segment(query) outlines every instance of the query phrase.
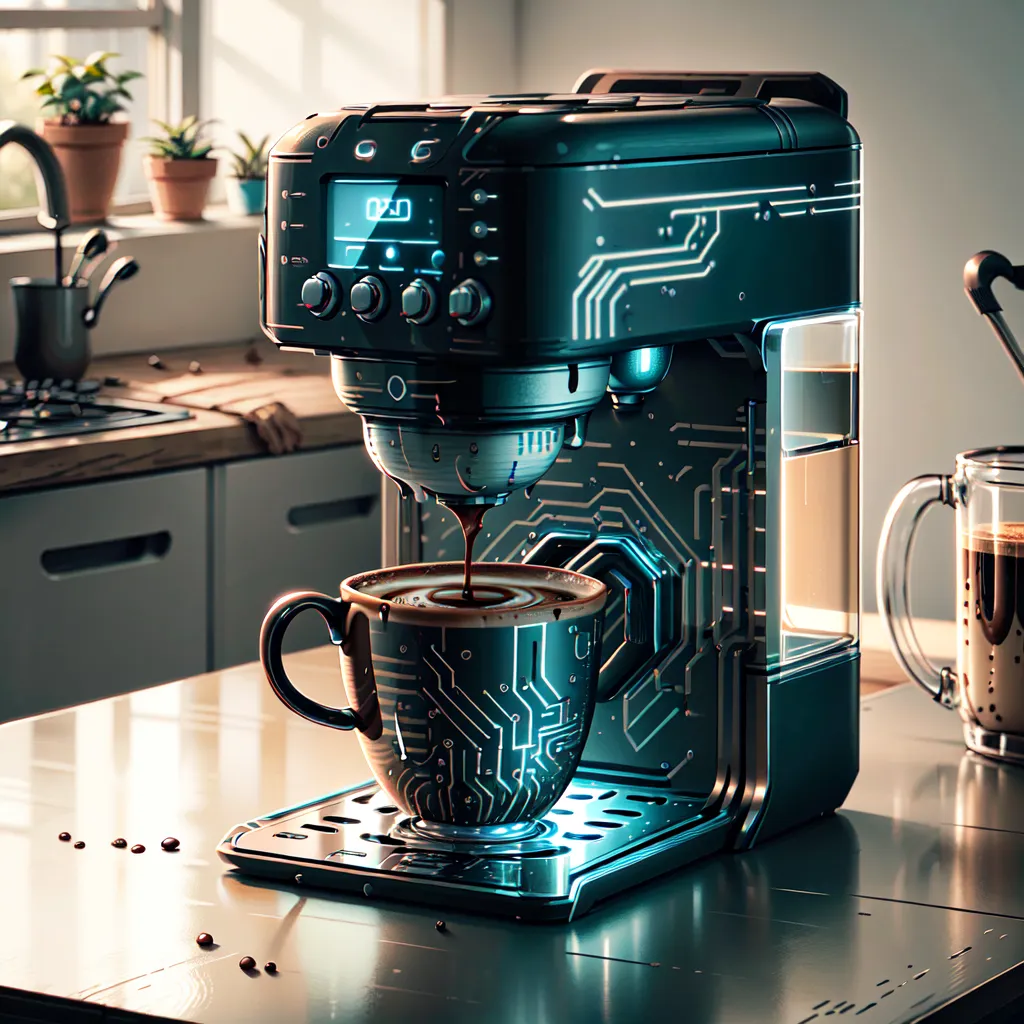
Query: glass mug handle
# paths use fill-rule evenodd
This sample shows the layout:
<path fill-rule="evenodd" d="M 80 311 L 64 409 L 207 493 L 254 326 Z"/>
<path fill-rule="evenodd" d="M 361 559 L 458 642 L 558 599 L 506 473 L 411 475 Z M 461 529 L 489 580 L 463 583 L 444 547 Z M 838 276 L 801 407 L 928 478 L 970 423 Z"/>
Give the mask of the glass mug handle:
<path fill-rule="evenodd" d="M 340 646 L 343 641 L 348 605 L 346 601 L 311 591 L 302 591 L 286 595 L 278 600 L 266 614 L 260 633 L 260 659 L 269 683 L 280 700 L 295 713 L 312 722 L 347 731 L 362 726 L 361 718 L 350 708 L 333 708 L 323 705 L 300 692 L 289 679 L 283 664 L 282 645 L 287 628 L 300 612 L 307 609 L 316 610 L 327 624 L 333 645 Z"/>
<path fill-rule="evenodd" d="M 911 571 L 910 566 L 917 529 L 926 511 L 937 502 L 955 508 L 956 502 L 951 476 L 929 475 L 916 478 L 905 485 L 893 500 L 885 519 L 882 531 L 877 563 L 876 588 L 878 607 L 894 653 L 904 672 L 943 706 L 953 709 L 959 704 L 958 679 L 950 667 L 936 668 L 924 652 L 914 630 L 909 605 Z"/>

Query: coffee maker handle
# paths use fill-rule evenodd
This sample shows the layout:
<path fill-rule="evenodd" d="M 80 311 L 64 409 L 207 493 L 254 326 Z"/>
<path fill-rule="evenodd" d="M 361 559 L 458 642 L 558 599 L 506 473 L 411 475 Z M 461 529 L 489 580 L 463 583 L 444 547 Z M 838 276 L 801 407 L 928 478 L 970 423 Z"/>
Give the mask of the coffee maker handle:
<path fill-rule="evenodd" d="M 884 521 L 877 561 L 876 589 L 878 606 L 893 651 L 904 672 L 943 706 L 952 709 L 959 704 L 958 679 L 950 667 L 937 668 L 925 654 L 915 632 L 910 611 L 910 566 L 917 529 L 926 511 L 933 505 L 942 504 L 955 508 L 956 502 L 951 476 L 929 475 L 916 478 L 905 485 L 892 502 Z"/>
<path fill-rule="evenodd" d="M 327 624 L 333 645 L 340 646 L 343 641 L 348 605 L 344 600 L 305 590 L 289 594 L 281 598 L 271 607 L 264 620 L 260 636 L 260 659 L 269 683 L 280 700 L 295 713 L 312 722 L 345 731 L 362 727 L 360 717 L 351 708 L 334 708 L 323 705 L 303 694 L 293 685 L 284 668 L 282 650 L 284 636 L 289 625 L 300 612 L 309 609 L 317 611 Z"/>

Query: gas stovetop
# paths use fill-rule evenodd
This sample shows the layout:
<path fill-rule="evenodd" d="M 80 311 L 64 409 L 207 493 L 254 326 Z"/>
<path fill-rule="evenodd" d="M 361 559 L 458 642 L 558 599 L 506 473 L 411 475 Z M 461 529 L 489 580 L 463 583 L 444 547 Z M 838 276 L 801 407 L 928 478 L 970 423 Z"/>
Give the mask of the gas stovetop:
<path fill-rule="evenodd" d="M 187 419 L 193 415 L 189 410 L 100 395 L 101 381 L 64 382 L 44 381 L 17 382 L 0 380 L 0 443 L 42 439 L 58 436 L 75 435 Z"/>

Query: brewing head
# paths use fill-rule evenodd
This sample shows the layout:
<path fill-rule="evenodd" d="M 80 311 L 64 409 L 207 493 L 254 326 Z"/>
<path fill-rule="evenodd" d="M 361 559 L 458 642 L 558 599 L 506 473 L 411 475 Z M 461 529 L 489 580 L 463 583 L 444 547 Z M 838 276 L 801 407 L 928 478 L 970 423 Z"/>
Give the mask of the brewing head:
<path fill-rule="evenodd" d="M 531 486 L 550 469 L 563 445 L 582 443 L 581 424 L 603 395 L 608 381 L 609 359 L 595 360 L 573 366 L 507 367 L 455 367 L 438 364 L 399 363 L 336 357 L 331 364 L 336 394 L 349 409 L 362 417 L 365 447 L 379 470 L 421 501 L 431 497 L 448 504 L 502 504 L 515 489 Z"/>

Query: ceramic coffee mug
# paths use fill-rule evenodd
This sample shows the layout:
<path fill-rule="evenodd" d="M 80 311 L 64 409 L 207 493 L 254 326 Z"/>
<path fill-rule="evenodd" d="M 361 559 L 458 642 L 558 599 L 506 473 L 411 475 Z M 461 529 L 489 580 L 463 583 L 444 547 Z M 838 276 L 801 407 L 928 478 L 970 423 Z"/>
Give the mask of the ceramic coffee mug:
<path fill-rule="evenodd" d="M 289 708 L 310 721 L 343 730 L 357 729 L 362 750 L 379 785 L 402 810 L 419 820 L 419 827 L 438 838 L 523 838 L 564 792 L 578 764 L 593 716 L 600 663 L 602 612 L 608 591 L 602 582 L 567 570 L 520 564 L 480 564 L 474 567 L 472 606 L 462 600 L 462 563 L 442 563 L 383 569 L 354 576 L 342 582 L 340 599 L 306 591 L 282 597 L 269 611 L 261 632 L 261 660 L 272 689 Z M 298 692 L 282 664 L 282 642 L 289 623 L 304 609 L 315 609 L 326 621 L 332 641 L 340 647 L 342 676 L 350 708 L 329 708 Z"/>
<path fill-rule="evenodd" d="M 943 705 L 957 710 L 963 722 L 966 745 L 977 753 L 1024 764 L 1024 447 L 1001 447 L 966 452 L 957 456 L 955 475 L 925 475 L 909 482 L 895 498 L 884 523 L 877 567 L 878 605 L 895 654 L 906 673 Z M 916 529 L 927 507 L 945 503 L 956 511 L 957 583 L 954 608 L 957 624 L 957 666 L 937 667 L 926 656 L 915 633 L 909 607 L 910 561 Z"/>

